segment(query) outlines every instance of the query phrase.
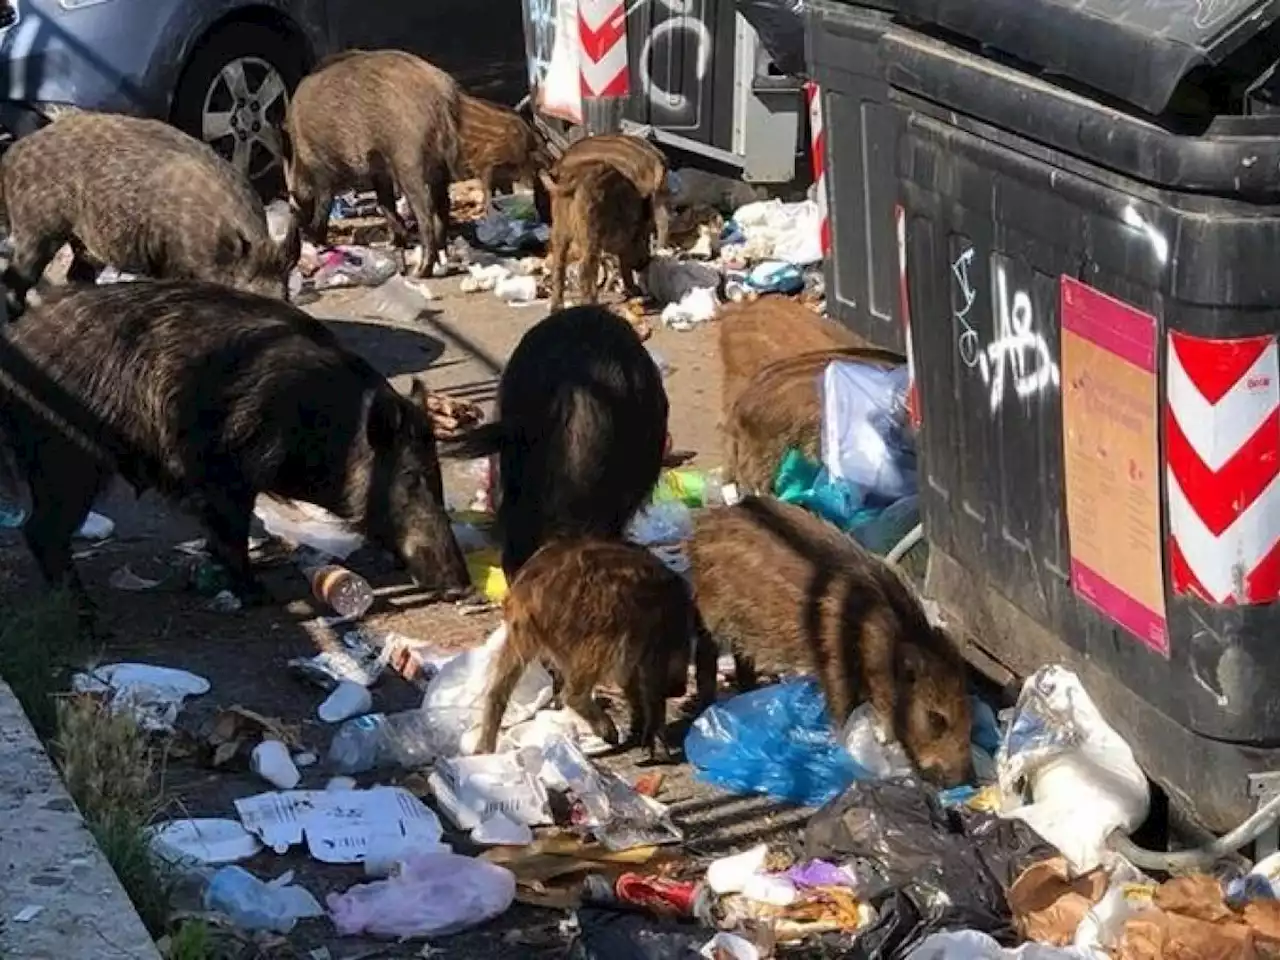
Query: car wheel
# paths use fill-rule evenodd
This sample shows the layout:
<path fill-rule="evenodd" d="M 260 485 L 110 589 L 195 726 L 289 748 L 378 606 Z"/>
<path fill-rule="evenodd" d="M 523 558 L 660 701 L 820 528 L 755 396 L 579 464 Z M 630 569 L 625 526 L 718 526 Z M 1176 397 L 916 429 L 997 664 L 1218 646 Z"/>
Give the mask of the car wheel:
<path fill-rule="evenodd" d="M 304 59 L 284 32 L 254 23 L 233 23 L 219 28 L 197 48 L 182 76 L 174 100 L 174 124 L 209 145 L 267 195 L 277 191 L 282 181 L 283 140 L 281 132 L 290 96 L 304 73 Z"/>

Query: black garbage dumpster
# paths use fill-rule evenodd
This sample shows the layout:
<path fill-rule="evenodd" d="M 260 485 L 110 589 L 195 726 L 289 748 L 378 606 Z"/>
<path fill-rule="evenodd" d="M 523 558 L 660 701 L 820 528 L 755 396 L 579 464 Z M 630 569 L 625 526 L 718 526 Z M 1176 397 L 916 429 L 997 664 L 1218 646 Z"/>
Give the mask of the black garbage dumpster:
<path fill-rule="evenodd" d="M 1280 117 L 1274 116 L 1280 37 L 1276 2 L 1184 0 L 899 0 L 901 19 L 880 40 L 880 57 L 904 126 L 898 144 L 898 218 L 903 237 L 903 315 L 908 322 L 922 425 L 922 509 L 932 549 L 928 589 L 993 659 L 1020 676 L 1055 660 L 1077 668 L 1094 697 L 1174 803 L 1209 829 L 1225 831 L 1246 817 L 1280 761 L 1280 333 Z"/>
<path fill-rule="evenodd" d="M 877 347 L 904 352 L 904 329 L 898 311 L 898 271 L 894 214 L 896 191 L 895 149 L 899 134 L 900 114 L 889 104 L 889 89 L 879 60 L 878 43 L 890 24 L 894 0 L 859 0 L 858 4 L 836 0 L 810 0 L 806 5 L 806 54 L 811 78 L 817 83 L 827 134 L 825 174 L 831 243 L 824 270 L 828 313 Z"/>

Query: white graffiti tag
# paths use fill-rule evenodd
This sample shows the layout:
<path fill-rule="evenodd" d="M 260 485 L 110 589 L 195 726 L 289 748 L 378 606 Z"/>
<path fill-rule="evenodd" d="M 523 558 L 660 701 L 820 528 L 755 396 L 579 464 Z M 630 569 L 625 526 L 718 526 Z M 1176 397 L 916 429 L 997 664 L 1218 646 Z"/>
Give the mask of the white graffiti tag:
<path fill-rule="evenodd" d="M 653 25 L 640 53 L 639 80 L 651 103 L 675 113 L 682 113 L 690 107 L 690 98 L 686 93 L 670 91 L 652 79 L 653 45 L 662 38 L 675 34 L 687 34 L 691 36 L 694 55 L 694 75 L 699 88 L 709 69 L 714 43 L 710 29 L 694 12 L 695 0 L 656 0 L 671 16 Z M 635 0 L 627 6 L 627 15 L 642 7 L 652 0 Z M 665 82 L 678 81 L 678 77 L 667 76 Z M 693 126 L 700 121 L 694 119 Z"/>
<path fill-rule="evenodd" d="M 979 362 L 980 342 L 980 335 L 969 321 L 969 315 L 977 299 L 977 294 L 968 275 L 976 252 L 969 246 L 952 265 L 952 272 L 962 305 L 953 309 L 953 317 L 962 330 L 958 338 L 957 344 L 960 357 L 965 366 L 971 369 Z"/>
<path fill-rule="evenodd" d="M 1033 330 L 1034 314 L 1031 298 L 1025 290 L 1016 290 L 1010 300 L 1006 272 L 1002 265 L 993 262 L 992 272 L 995 291 L 995 338 L 979 356 L 979 371 L 984 383 L 989 387 L 991 413 L 1000 412 L 1006 392 L 1006 372 L 1010 373 L 1015 395 L 1024 400 L 1038 396 L 1048 389 L 1059 387 L 1060 373 L 1043 335 Z"/>

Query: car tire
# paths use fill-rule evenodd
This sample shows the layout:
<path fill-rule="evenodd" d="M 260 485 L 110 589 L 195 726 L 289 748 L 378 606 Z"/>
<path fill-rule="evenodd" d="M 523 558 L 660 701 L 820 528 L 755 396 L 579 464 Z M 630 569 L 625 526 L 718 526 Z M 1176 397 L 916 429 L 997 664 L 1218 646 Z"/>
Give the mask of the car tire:
<path fill-rule="evenodd" d="M 266 199 L 280 194 L 283 184 L 280 128 L 289 99 L 306 71 L 306 57 L 301 51 L 302 43 L 286 31 L 256 23 L 234 22 L 218 27 L 198 45 L 181 76 L 173 101 L 172 121 L 179 128 L 207 144 L 238 168 Z"/>

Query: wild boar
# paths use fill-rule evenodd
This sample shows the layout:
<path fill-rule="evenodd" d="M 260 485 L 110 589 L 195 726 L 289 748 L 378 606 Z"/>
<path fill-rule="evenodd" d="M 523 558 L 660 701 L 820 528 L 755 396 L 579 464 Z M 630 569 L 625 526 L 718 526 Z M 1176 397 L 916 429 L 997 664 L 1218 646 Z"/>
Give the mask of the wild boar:
<path fill-rule="evenodd" d="M 540 174 L 543 184 L 551 198 L 552 222 L 548 256 L 551 266 L 550 306 L 553 311 L 562 308 L 569 257 L 576 254 L 578 261 L 578 281 L 583 301 L 587 304 L 599 303 L 601 255 L 610 254 L 617 258 L 621 278 L 628 293 L 637 292 L 636 279 L 650 261 L 651 214 L 649 206 L 628 178 L 604 161 L 576 167 L 573 174 L 558 182 L 547 171 Z"/>
<path fill-rule="evenodd" d="M 620 134 L 602 134 L 583 138 L 572 143 L 557 162 L 553 170 L 554 178 L 567 184 L 573 182 L 576 171 L 590 168 L 598 162 L 608 163 L 628 179 L 651 208 L 645 222 L 651 221 L 655 244 L 660 251 L 667 247 L 670 221 L 670 196 L 667 159 L 658 147 L 642 137 Z"/>
<path fill-rule="evenodd" d="M 896 572 L 825 521 L 794 505 L 749 496 L 735 506 L 708 510 L 697 518 L 689 549 L 692 582 L 702 632 L 729 646 L 736 656 L 738 687 L 752 689 L 757 666 L 776 673 L 802 669 L 814 673 L 822 686 L 833 726 L 842 727 L 855 705 L 866 701 L 925 776 L 945 787 L 963 783 L 970 773 L 970 712 L 965 665 L 952 641 L 929 621 L 918 599 Z M 714 689 L 714 677 L 699 676 L 699 690 Z M 699 657 L 700 671 L 708 658 Z"/>
<path fill-rule="evenodd" d="M 556 538 L 620 539 L 633 515 L 651 495 L 660 473 L 667 431 L 668 401 L 659 371 L 630 324 L 602 307 L 578 307 L 552 314 L 525 333 L 513 352 L 499 382 L 496 419 L 442 448 L 446 455 L 464 457 L 498 456 L 497 524 L 502 541 L 503 567 L 509 582 L 538 547 Z"/>
<path fill-rule="evenodd" d="M 500 723 L 513 691 L 528 664 L 542 658 L 553 664 L 562 679 L 564 702 L 587 721 L 598 736 L 614 746 L 621 742 L 616 725 L 591 694 L 599 683 L 611 678 L 623 689 L 631 711 L 630 744 L 645 747 L 651 759 L 671 754 L 661 735 L 666 720 L 665 702 L 672 675 L 687 676 L 692 625 L 692 607 L 686 583 L 642 546 L 599 540 L 568 540 L 544 545 L 520 570 L 505 601 L 506 641 L 493 665 L 479 749 L 486 754 L 495 750 Z"/>
<path fill-rule="evenodd" d="M 45 580 L 84 593 L 70 559 L 70 539 L 109 478 L 118 473 L 139 492 L 151 487 L 188 505 L 208 530 L 211 553 L 228 569 L 233 589 L 250 603 L 263 595 L 249 564 L 247 538 L 255 498 L 259 493 L 311 502 L 347 519 L 401 560 L 419 586 L 457 596 L 469 588 L 468 572 L 444 507 L 441 471 L 421 383 L 410 398 L 401 397 L 366 361 L 342 348 L 323 324 L 289 305 L 214 285 L 190 282 L 138 282 L 99 287 L 72 288 L 32 311 L 0 335 L 0 435 L 6 436 L 33 494 L 32 513 L 23 530 Z"/>
<path fill-rule="evenodd" d="M 286 184 L 305 231 L 316 244 L 324 244 L 333 196 L 345 190 L 371 188 L 399 246 L 408 245 L 408 228 L 396 210 L 397 191 L 404 196 L 418 225 L 424 257 L 412 272 L 419 277 L 428 275 L 444 246 L 449 206 L 449 186 L 459 158 L 460 91 L 452 77 L 423 59 L 399 50 L 347 51 L 327 59 L 299 84 L 289 107 L 286 123 Z"/>
<path fill-rule="evenodd" d="M 520 182 L 537 191 L 543 189 L 538 173 L 550 167 L 550 157 L 544 145 L 532 126 L 513 110 L 482 99 L 463 94 L 460 99 L 460 144 L 457 179 L 478 178 L 481 182 L 485 209 L 489 206 L 495 186 L 509 191 L 513 183 Z"/>
<path fill-rule="evenodd" d="M 206 145 L 168 125 L 154 120 L 86 112 L 72 113 L 14 143 L 0 161 L 0 185 L 12 233 L 14 255 L 3 277 L 10 317 L 21 315 L 27 295 L 63 244 L 70 243 L 75 256 L 67 279 L 91 284 L 104 265 L 154 278 L 210 281 L 280 299 L 287 298 L 288 277 L 301 252 L 296 223 L 279 246 L 271 238 L 262 201 L 241 174 Z"/>

